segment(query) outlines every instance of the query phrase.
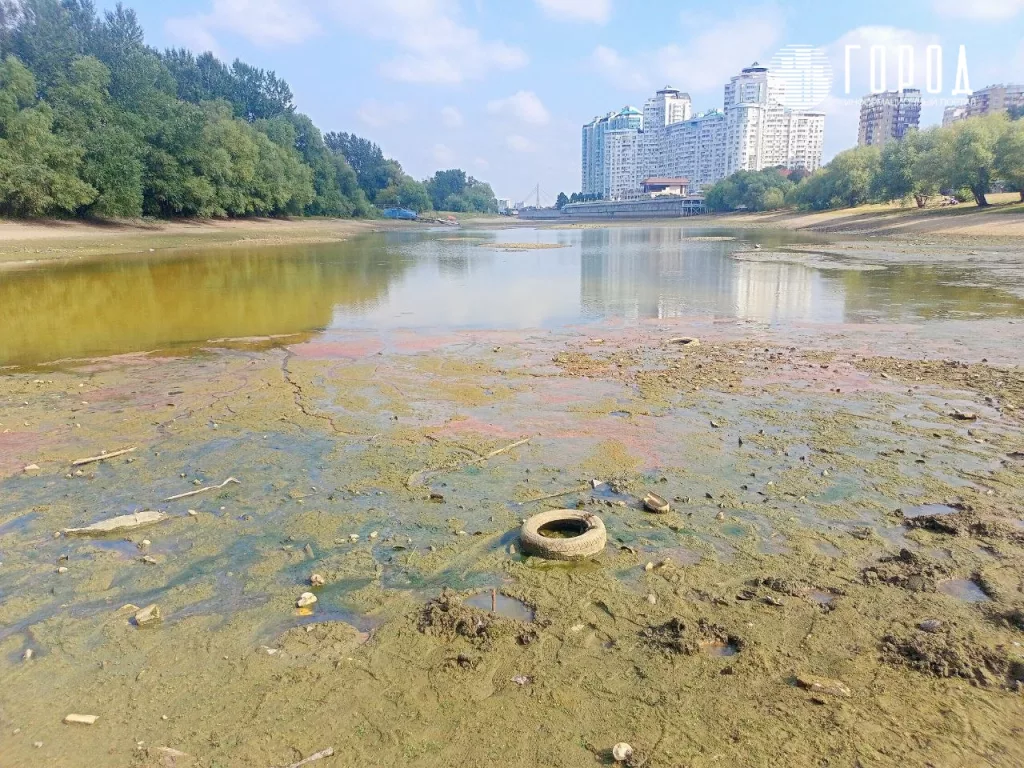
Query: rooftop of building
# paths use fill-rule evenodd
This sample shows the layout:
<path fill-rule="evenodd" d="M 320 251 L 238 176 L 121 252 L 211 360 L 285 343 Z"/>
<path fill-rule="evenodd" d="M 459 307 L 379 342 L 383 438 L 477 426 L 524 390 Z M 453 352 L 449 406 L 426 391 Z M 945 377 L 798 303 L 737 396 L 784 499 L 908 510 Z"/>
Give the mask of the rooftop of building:
<path fill-rule="evenodd" d="M 641 184 L 645 186 L 664 186 L 689 185 L 689 179 L 685 177 L 650 177 L 642 181 Z"/>

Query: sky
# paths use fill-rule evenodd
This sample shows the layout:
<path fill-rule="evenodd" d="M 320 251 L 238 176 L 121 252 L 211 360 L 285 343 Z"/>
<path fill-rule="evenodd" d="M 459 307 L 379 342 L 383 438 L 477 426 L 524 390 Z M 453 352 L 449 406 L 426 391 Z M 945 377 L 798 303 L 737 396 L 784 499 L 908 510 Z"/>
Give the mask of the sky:
<path fill-rule="evenodd" d="M 667 83 L 690 94 L 696 113 L 722 106 L 724 83 L 755 60 L 766 64 L 784 45 L 820 46 L 832 66 L 833 86 L 817 109 L 826 113 L 825 158 L 855 144 L 860 97 L 871 90 L 871 50 L 875 48 L 875 87 L 896 88 L 901 57 L 905 82 L 926 92 L 921 125 L 940 123 L 943 106 L 964 101 L 963 91 L 1001 82 L 1024 82 L 1024 0 L 795 0 L 698 4 L 674 0 L 178 0 L 130 0 L 146 30 L 148 43 L 159 48 L 181 46 L 273 70 L 290 83 L 298 110 L 309 115 L 323 131 L 349 131 L 375 141 L 415 178 L 424 178 L 441 168 L 458 167 L 491 184 L 498 197 L 527 201 L 539 184 L 542 203 L 550 204 L 558 193 L 580 190 L 580 126 L 595 116 L 631 103 L 641 109 L 645 99 Z"/>

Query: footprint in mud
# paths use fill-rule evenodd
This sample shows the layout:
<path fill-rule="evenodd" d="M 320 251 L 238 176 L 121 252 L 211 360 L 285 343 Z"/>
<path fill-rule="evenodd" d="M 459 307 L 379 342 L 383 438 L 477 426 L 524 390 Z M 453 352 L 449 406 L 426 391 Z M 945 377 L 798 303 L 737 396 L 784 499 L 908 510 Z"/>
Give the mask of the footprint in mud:
<path fill-rule="evenodd" d="M 446 588 L 438 597 L 428 602 L 421 613 L 418 623 L 418 629 L 422 633 L 449 640 L 463 637 L 479 648 L 486 648 L 499 639 L 513 637 L 519 645 L 528 645 L 539 639 L 538 628 L 544 626 L 531 619 L 527 621 L 504 617 L 497 613 L 482 610 L 469 604 L 456 591 Z M 485 593 L 489 603 L 491 595 Z"/>
<path fill-rule="evenodd" d="M 1011 659 L 1005 652 L 985 647 L 970 637 L 959 636 L 952 631 L 934 633 L 920 631 L 908 636 L 886 635 L 881 642 L 882 660 L 894 666 L 905 666 L 923 673 L 945 678 L 960 677 L 982 687 L 1003 686 L 1016 690 L 1024 689 L 1024 661 Z"/>
<path fill-rule="evenodd" d="M 938 583 L 951 575 L 951 566 L 915 553 L 905 548 L 897 555 L 880 559 L 878 564 L 862 569 L 862 578 L 865 584 L 872 586 L 878 583 L 887 584 L 916 592 L 937 592 Z"/>

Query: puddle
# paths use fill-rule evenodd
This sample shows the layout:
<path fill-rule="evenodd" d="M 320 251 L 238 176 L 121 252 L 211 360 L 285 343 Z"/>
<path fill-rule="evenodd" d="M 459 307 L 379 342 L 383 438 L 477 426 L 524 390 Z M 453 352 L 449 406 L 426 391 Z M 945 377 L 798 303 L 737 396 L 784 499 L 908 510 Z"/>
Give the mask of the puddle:
<path fill-rule="evenodd" d="M 631 416 L 631 412 L 623 410 L 616 411 L 610 412 L 610 416 L 623 418 L 627 418 Z"/>
<path fill-rule="evenodd" d="M 902 508 L 902 514 L 904 518 L 915 518 L 923 516 L 932 515 L 951 514 L 960 511 L 956 508 L 947 504 L 933 503 L 929 503 Z"/>
<path fill-rule="evenodd" d="M 701 644 L 701 650 L 708 655 L 715 657 L 730 657 L 738 654 L 739 650 L 734 644 L 717 641 L 712 641 Z"/>
<path fill-rule="evenodd" d="M 533 622 L 535 615 L 533 609 L 521 601 L 498 592 L 493 598 L 490 590 L 476 594 L 467 599 L 465 603 L 475 608 L 492 613 L 492 604 L 496 614 L 503 617 L 525 622 Z"/>
<path fill-rule="evenodd" d="M 816 589 L 811 589 L 806 595 L 807 598 L 818 605 L 830 605 L 835 599 L 835 595 Z"/>
<path fill-rule="evenodd" d="M 988 601 L 990 599 L 975 582 L 967 579 L 950 579 L 939 582 L 937 586 L 939 592 L 953 597 L 964 602 L 977 603 Z"/>

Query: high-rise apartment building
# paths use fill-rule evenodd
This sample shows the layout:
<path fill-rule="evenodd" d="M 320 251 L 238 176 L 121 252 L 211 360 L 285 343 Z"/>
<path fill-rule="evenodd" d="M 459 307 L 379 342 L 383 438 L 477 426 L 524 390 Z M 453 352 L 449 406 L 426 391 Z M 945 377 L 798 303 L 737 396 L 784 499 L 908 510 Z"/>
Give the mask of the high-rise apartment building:
<path fill-rule="evenodd" d="M 944 108 L 942 123 L 942 127 L 947 127 L 958 121 L 965 119 L 967 115 L 967 104 L 959 105 L 948 106 Z"/>
<path fill-rule="evenodd" d="M 874 93 L 864 96 L 861 105 L 858 138 L 858 146 L 881 146 L 890 141 L 902 139 L 910 130 L 919 128 L 921 108 L 921 92 L 917 89 L 908 89 L 901 91 Z"/>
<path fill-rule="evenodd" d="M 582 181 L 581 190 L 584 194 L 603 195 L 605 180 L 605 132 L 626 129 L 640 131 L 643 125 L 643 114 L 634 107 L 627 106 L 617 112 L 610 112 L 602 117 L 596 117 L 582 127 Z"/>
<path fill-rule="evenodd" d="M 645 102 L 643 114 L 643 137 L 641 177 L 665 175 L 666 170 L 664 166 L 665 157 L 662 149 L 664 145 L 667 127 L 690 118 L 692 114 L 692 106 L 690 96 L 670 86 L 666 86 Z"/>
<path fill-rule="evenodd" d="M 613 200 L 621 199 L 627 191 L 639 189 L 641 181 L 641 144 L 642 132 L 632 128 L 605 131 L 605 164 L 602 197 Z"/>
<path fill-rule="evenodd" d="M 997 84 L 975 91 L 969 96 L 965 117 L 976 117 L 1003 111 L 1013 108 L 1024 108 L 1024 84 Z"/>
<path fill-rule="evenodd" d="M 755 64 L 731 79 L 724 89 L 724 110 L 712 110 L 693 118 L 690 96 L 667 86 L 646 102 L 642 116 L 630 107 L 594 120 L 583 127 L 583 193 L 615 198 L 639 188 L 644 179 L 655 176 L 688 178 L 692 190 L 703 188 L 739 170 L 756 171 L 777 166 L 815 171 L 822 163 L 825 114 L 787 109 L 781 102 L 784 95 L 781 82 L 765 67 Z M 636 157 L 636 168 L 628 169 L 629 158 Z"/>

